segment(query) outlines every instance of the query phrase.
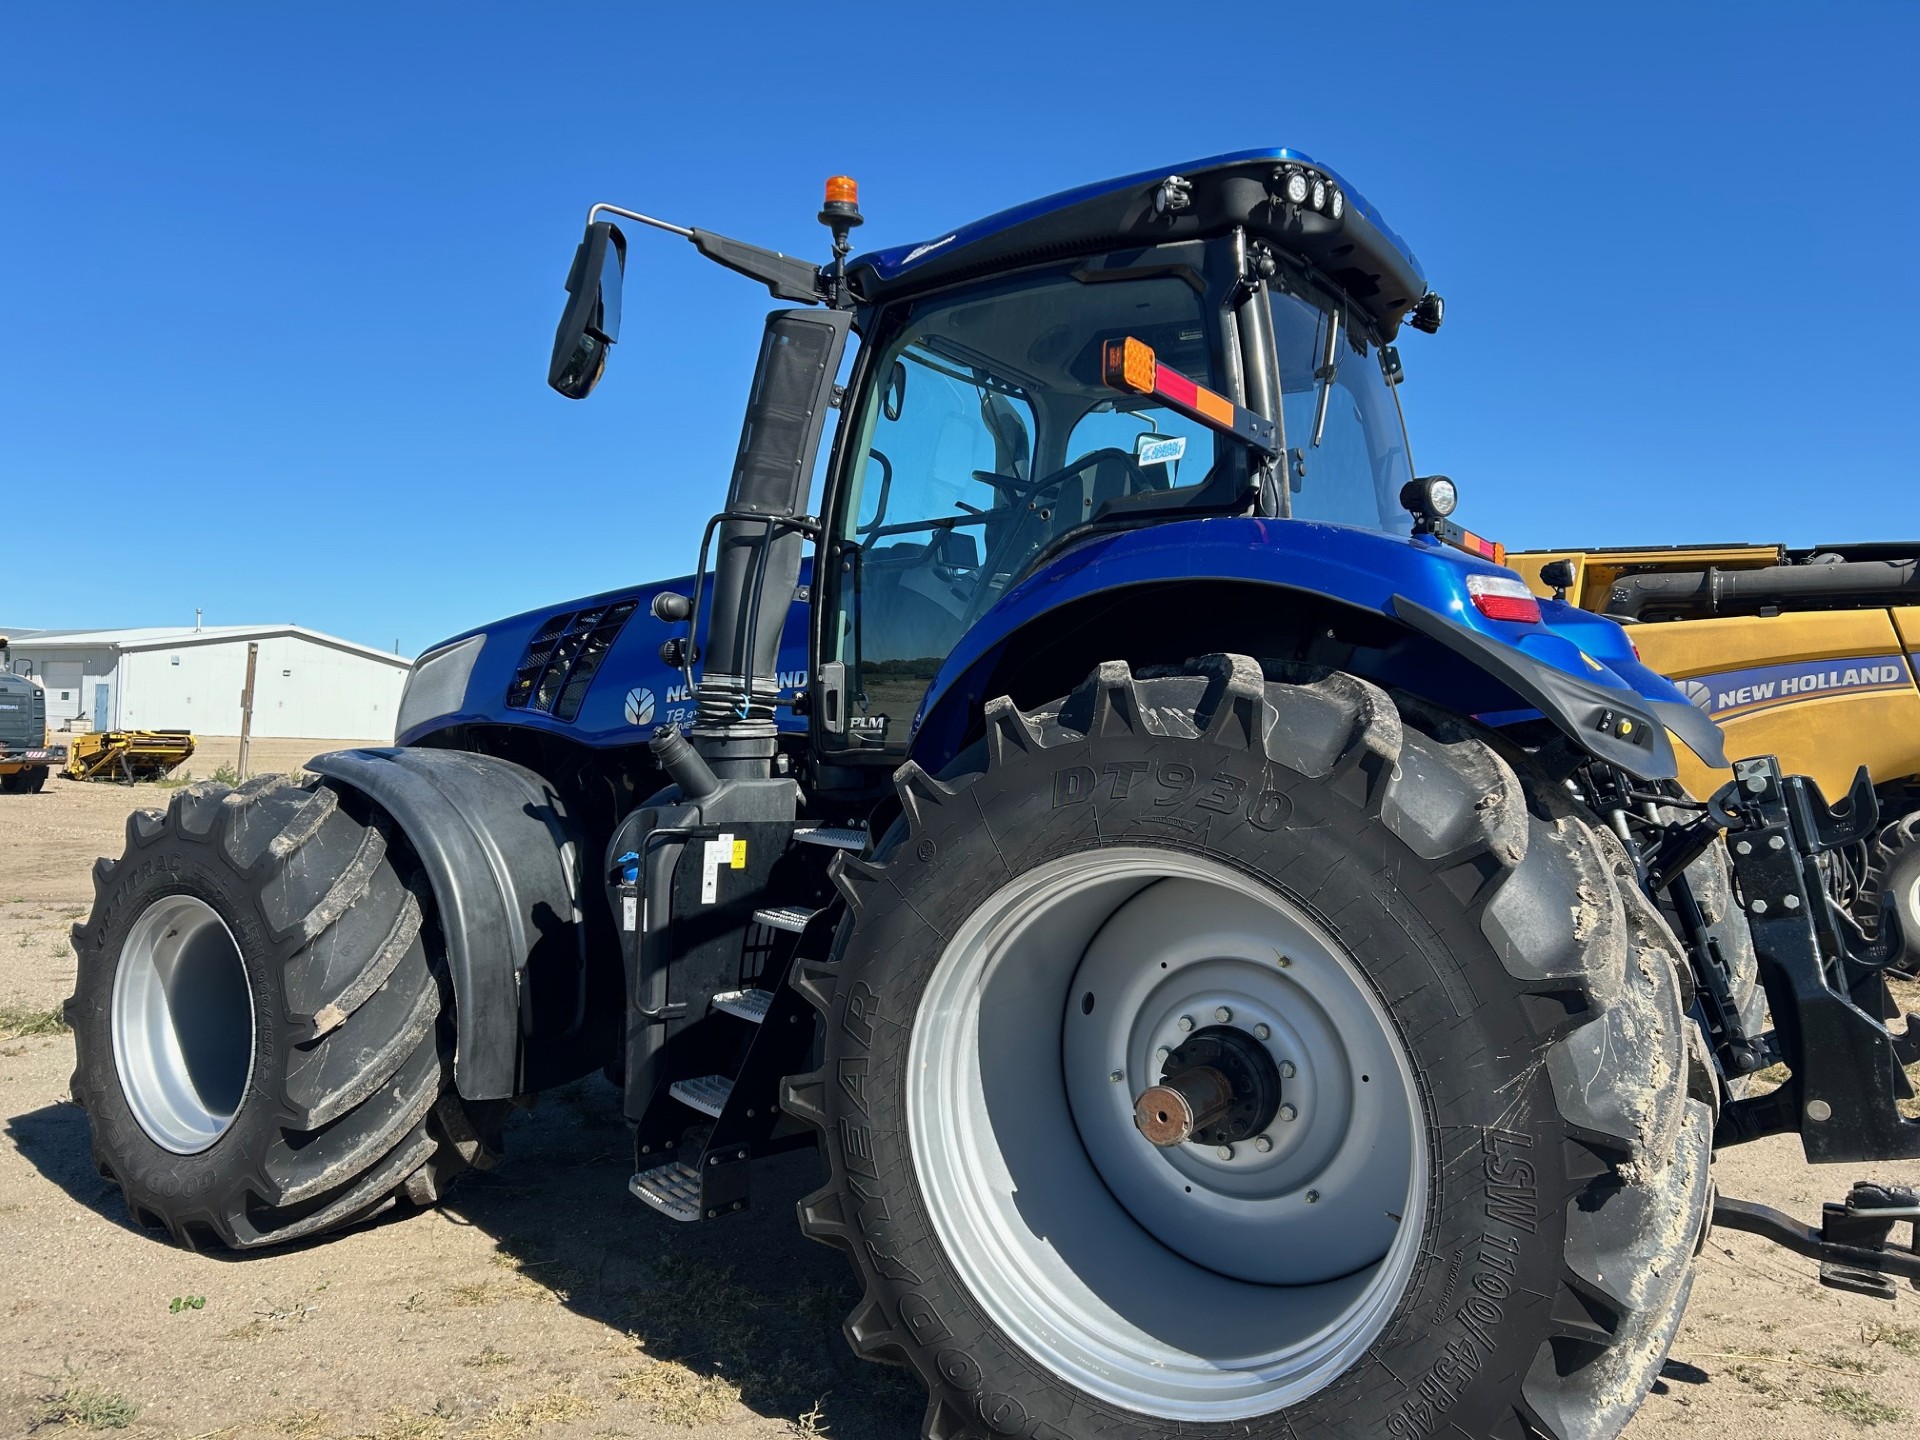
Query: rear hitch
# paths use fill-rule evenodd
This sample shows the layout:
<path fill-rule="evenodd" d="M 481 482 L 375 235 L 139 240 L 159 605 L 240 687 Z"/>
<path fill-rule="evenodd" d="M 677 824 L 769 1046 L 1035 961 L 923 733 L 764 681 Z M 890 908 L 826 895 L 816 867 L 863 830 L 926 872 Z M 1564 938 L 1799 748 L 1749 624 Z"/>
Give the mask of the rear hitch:
<path fill-rule="evenodd" d="M 1898 1292 L 1892 1277 L 1905 1278 L 1913 1288 L 1920 1291 L 1920 1197 L 1912 1188 L 1857 1182 L 1845 1202 L 1824 1204 L 1820 1230 L 1804 1226 L 1792 1217 L 1762 1204 L 1722 1196 L 1716 1200 L 1713 1215 L 1714 1226 L 1754 1234 L 1820 1262 L 1821 1284 L 1893 1302 Z M 1891 1233 L 1901 1223 L 1911 1226 L 1908 1245 L 1892 1244 Z"/>
<path fill-rule="evenodd" d="M 1897 1102 L 1913 1094 L 1902 1063 L 1917 1044 L 1914 1032 L 1896 1036 L 1884 1022 L 1895 1014 L 1882 972 L 1905 946 L 1897 913 L 1889 905 L 1879 937 L 1871 943 L 1828 899 L 1817 856 L 1873 833 L 1879 812 L 1867 773 L 1862 769 L 1842 810 L 1831 809 L 1807 777 L 1781 775 L 1772 756 L 1737 762 L 1734 780 L 1710 801 L 1712 817 L 1728 827 L 1729 848 L 1788 1080 L 1770 1094 L 1725 1104 L 1714 1141 L 1721 1147 L 1776 1133 L 1799 1133 L 1809 1162 L 1824 1163 L 1920 1158 L 1920 1122 L 1902 1118 Z"/>

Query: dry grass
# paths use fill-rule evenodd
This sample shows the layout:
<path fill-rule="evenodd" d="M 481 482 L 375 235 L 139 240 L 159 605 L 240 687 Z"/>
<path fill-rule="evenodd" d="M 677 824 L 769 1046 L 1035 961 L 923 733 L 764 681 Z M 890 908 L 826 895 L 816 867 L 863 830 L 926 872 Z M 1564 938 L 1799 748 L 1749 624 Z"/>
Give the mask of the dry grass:
<path fill-rule="evenodd" d="M 290 1411 L 269 1421 L 269 1428 L 291 1440 L 313 1440 L 327 1433 L 330 1427 L 325 1412 L 312 1408 Z"/>
<path fill-rule="evenodd" d="M 1900 1355 L 1913 1358 L 1920 1358 L 1920 1326 L 1875 1322 L 1863 1328 L 1862 1338 L 1869 1348 L 1883 1345 Z"/>
<path fill-rule="evenodd" d="M 692 1428 L 726 1419 L 740 1402 L 739 1388 L 721 1377 L 699 1375 L 681 1365 L 664 1361 L 651 1361 L 617 1378 L 614 1389 L 621 1399 L 637 1403 L 651 1420 Z"/>
<path fill-rule="evenodd" d="M 49 1036 L 66 1033 L 69 1028 L 59 1005 L 43 1008 L 9 1005 L 0 1007 L 0 1040 Z"/>
<path fill-rule="evenodd" d="M 438 1414 L 424 1414 L 396 1408 L 386 1412 L 372 1430 L 355 1436 L 353 1440 L 443 1440 L 447 1433 L 447 1420 Z"/>
<path fill-rule="evenodd" d="M 130 1425 L 139 1413 L 140 1406 L 124 1395 L 82 1382 L 70 1376 L 65 1378 L 61 1388 L 44 1396 L 36 1411 L 34 1428 L 58 1425 L 93 1430 L 122 1429 Z"/>
<path fill-rule="evenodd" d="M 569 1391 L 556 1390 L 526 1400 L 499 1403 L 486 1415 L 472 1434 L 478 1440 L 508 1440 L 531 1433 L 545 1426 L 579 1418 L 591 1412 L 593 1407 L 588 1401 Z"/>
<path fill-rule="evenodd" d="M 1814 1395 L 1814 1404 L 1824 1412 L 1849 1421 L 1859 1427 L 1865 1428 L 1905 1420 L 1909 1413 L 1902 1408 L 1882 1401 L 1864 1388 L 1846 1385 L 1831 1384 L 1819 1386 Z"/>

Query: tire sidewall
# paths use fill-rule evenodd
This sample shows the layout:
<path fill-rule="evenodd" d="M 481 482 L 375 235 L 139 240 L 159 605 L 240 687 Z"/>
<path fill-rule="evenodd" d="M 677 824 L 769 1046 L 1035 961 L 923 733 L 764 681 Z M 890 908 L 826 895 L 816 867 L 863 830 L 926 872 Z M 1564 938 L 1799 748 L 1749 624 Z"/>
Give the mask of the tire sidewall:
<path fill-rule="evenodd" d="M 1560 1126 L 1541 1053 L 1552 1038 L 1529 1029 L 1523 989 L 1506 974 L 1467 903 L 1366 809 L 1363 772 L 1333 782 L 1307 779 L 1235 746 L 1128 732 L 1005 754 L 953 797 L 920 805 L 882 844 L 883 875 L 844 923 L 835 948 L 839 980 L 826 1027 L 827 1147 L 869 1289 L 935 1395 L 993 1433 L 1032 1435 L 1282 1434 L 1321 1424 L 1340 1434 L 1418 1436 L 1452 1425 L 1476 1436 L 1513 1423 L 1513 1400 L 1552 1323 L 1549 1309 L 1563 1270 L 1564 1209 L 1578 1186 L 1565 1172 Z M 937 1238 L 913 1168 L 904 1089 L 914 1015 L 947 940 L 984 899 L 1013 877 L 1075 851 L 1125 845 L 1187 851 L 1237 868 L 1312 916 L 1341 942 L 1391 1018 L 1417 1082 L 1431 1176 L 1422 1253 L 1399 1307 L 1367 1355 L 1325 1389 L 1283 1413 L 1215 1425 L 1178 1424 L 1125 1411 L 1076 1390 L 1018 1349 L 971 1297 Z"/>

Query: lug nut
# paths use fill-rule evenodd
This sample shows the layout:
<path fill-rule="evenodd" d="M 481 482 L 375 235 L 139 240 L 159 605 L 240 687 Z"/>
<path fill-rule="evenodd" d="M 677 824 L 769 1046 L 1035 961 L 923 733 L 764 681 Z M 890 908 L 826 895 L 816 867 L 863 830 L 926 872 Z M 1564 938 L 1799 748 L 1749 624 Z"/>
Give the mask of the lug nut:
<path fill-rule="evenodd" d="M 1253 1143 L 1256 1151 L 1263 1154 L 1271 1152 L 1273 1148 L 1273 1142 L 1269 1136 L 1263 1134 L 1255 1138 Z"/>
<path fill-rule="evenodd" d="M 1298 1112 L 1294 1105 L 1288 1103 L 1280 1106 L 1278 1116 L 1282 1121 L 1291 1122 L 1297 1119 Z"/>
<path fill-rule="evenodd" d="M 1271 1028 L 1263 1022 L 1254 1026 L 1253 1032 L 1256 1038 L 1264 1042 L 1271 1038 Z"/>
<path fill-rule="evenodd" d="M 1316 1190 L 1309 1189 L 1305 1194 L 1304 1198 L 1307 1204 L 1312 1204 L 1318 1203 L 1321 1194 Z"/>
<path fill-rule="evenodd" d="M 1736 843 L 1735 849 L 1737 853 L 1744 856 L 1752 853 L 1752 846 L 1750 842 L 1745 840 L 1741 840 Z"/>
<path fill-rule="evenodd" d="M 1283 1061 L 1278 1068 L 1282 1079 L 1291 1079 L 1295 1077 L 1298 1069 L 1292 1061 Z"/>
<path fill-rule="evenodd" d="M 1190 1032 L 1194 1027 L 1195 1023 L 1192 1017 L 1188 1015 L 1181 1015 L 1177 1022 L 1177 1028 L 1183 1032 Z"/>
<path fill-rule="evenodd" d="M 1232 1018 L 1232 1013 L 1229 1007 L 1223 1005 L 1216 1008 L 1214 1014 L 1214 1019 L 1218 1022 L 1224 1024 L 1230 1022 Z"/>
<path fill-rule="evenodd" d="M 1156 1059 L 1163 1063 L 1168 1059 L 1171 1053 L 1170 1047 L 1162 1046 L 1156 1050 Z"/>
<path fill-rule="evenodd" d="M 1115 1070 L 1110 1072 L 1109 1079 L 1111 1083 L 1117 1084 L 1122 1082 L 1124 1078 L 1124 1072 L 1120 1070 Z"/>
<path fill-rule="evenodd" d="M 1219 1159 L 1229 1161 L 1233 1159 L 1235 1154 L 1234 1147 L 1230 1144 L 1219 1146 L 1216 1152 Z"/>
<path fill-rule="evenodd" d="M 1800 901 L 1797 895 L 1789 894 L 1782 901 L 1784 908 L 1791 911 L 1799 908 Z"/>
<path fill-rule="evenodd" d="M 1291 958 L 1283 954 L 1276 957 L 1279 968 L 1289 968 L 1292 963 Z"/>
<path fill-rule="evenodd" d="M 1778 835 L 1769 837 L 1768 842 L 1769 849 L 1776 851 L 1784 849 L 1785 845 L 1784 838 Z"/>

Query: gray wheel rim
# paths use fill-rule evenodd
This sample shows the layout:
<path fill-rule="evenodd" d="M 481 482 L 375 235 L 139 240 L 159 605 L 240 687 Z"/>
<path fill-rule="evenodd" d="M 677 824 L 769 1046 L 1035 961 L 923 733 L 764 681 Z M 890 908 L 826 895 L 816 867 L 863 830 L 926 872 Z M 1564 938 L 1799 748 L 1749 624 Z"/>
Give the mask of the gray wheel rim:
<path fill-rule="evenodd" d="M 238 946 L 220 915 L 196 896 L 172 895 L 151 903 L 135 922 L 121 951 L 111 1003 L 111 1025 L 115 1062 L 124 1095 L 137 1123 L 154 1143 L 175 1154 L 192 1155 L 208 1149 L 231 1125 L 251 1080 L 255 1027 L 251 989 Z"/>
<path fill-rule="evenodd" d="M 986 899 L 946 946 L 930 978 L 911 1033 L 905 1098 L 911 1158 L 939 1242 L 980 1306 L 1020 1349 L 1080 1390 L 1120 1407 L 1169 1421 L 1222 1422 L 1262 1416 L 1308 1397 L 1349 1368 L 1386 1327 L 1414 1270 L 1427 1208 L 1429 1161 L 1418 1090 L 1399 1035 L 1357 962 L 1315 918 L 1266 886 L 1219 862 L 1166 851 L 1118 847 L 1064 857 L 1028 872 Z M 1282 1092 L 1298 1113 L 1269 1127 L 1270 1148 L 1153 1147 L 1132 1125 L 1132 1097 L 1160 1078 L 1159 1052 L 1186 1016 L 1205 1026 L 1221 1014 L 1255 1034 L 1293 1071 Z"/>

